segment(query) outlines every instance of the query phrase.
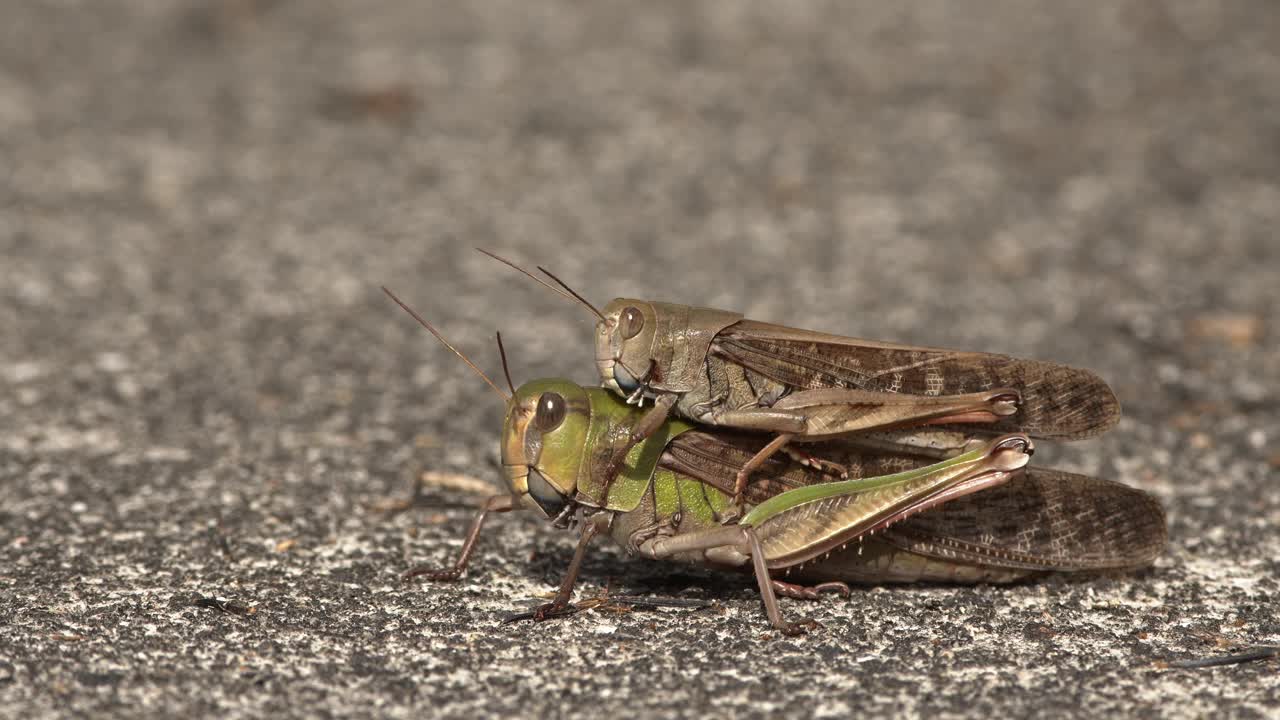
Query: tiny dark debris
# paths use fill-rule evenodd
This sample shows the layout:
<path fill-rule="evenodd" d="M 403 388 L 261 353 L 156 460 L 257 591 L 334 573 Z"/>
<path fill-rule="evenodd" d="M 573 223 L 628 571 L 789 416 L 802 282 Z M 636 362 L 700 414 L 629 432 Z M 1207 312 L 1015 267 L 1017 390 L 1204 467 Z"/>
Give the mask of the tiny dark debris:
<path fill-rule="evenodd" d="M 246 617 L 256 614 L 256 607 L 246 606 L 230 601 L 221 600 L 213 597 L 204 597 L 202 596 L 197 598 L 193 604 L 196 607 L 208 608 L 215 609 L 223 613 L 237 615 Z"/>
<path fill-rule="evenodd" d="M 1046 623 L 1038 622 L 1029 622 L 1023 626 L 1023 636 L 1029 640 L 1046 640 L 1053 637 L 1058 633 L 1055 629 Z"/>
<path fill-rule="evenodd" d="M 359 88 L 338 88 L 330 89 L 322 104 L 322 110 L 329 116 L 339 120 L 349 120 L 369 118 L 389 123 L 403 123 L 412 113 L 418 104 L 418 99 L 410 88 L 400 85 L 390 85 L 383 87 Z"/>
<path fill-rule="evenodd" d="M 225 559 L 229 562 L 234 562 L 235 558 L 231 547 L 228 533 L 225 527 L 221 513 L 219 513 L 215 524 L 211 529 L 212 540 Z"/>
<path fill-rule="evenodd" d="M 274 676 L 269 673 L 251 670 L 247 670 L 240 673 L 240 678 L 250 682 L 254 685 L 260 687 L 265 685 L 271 681 Z"/>

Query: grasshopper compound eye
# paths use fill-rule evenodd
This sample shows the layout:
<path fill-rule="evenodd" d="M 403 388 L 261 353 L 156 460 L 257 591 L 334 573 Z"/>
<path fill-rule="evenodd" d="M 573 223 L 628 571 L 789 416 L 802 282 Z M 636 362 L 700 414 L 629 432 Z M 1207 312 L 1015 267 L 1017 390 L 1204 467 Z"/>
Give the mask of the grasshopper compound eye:
<path fill-rule="evenodd" d="M 566 414 L 566 402 L 560 394 L 552 392 L 546 392 L 539 398 L 533 424 L 536 429 L 543 433 L 549 432 L 555 429 L 564 421 Z"/>
<path fill-rule="evenodd" d="M 624 309 L 620 316 L 620 330 L 623 339 L 630 339 L 638 335 L 643 328 L 644 324 L 644 318 L 641 312 L 637 308 L 628 306 Z"/>

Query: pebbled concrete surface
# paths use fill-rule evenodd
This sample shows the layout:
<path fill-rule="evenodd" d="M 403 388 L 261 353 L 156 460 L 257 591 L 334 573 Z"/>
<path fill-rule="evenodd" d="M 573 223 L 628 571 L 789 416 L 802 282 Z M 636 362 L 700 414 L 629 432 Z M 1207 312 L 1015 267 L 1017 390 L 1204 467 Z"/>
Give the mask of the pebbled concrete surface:
<path fill-rule="evenodd" d="M 0 35 L 0 716 L 549 716 L 1109 715 L 1275 717 L 1280 701 L 1277 661 L 1191 671 L 1161 665 L 1279 641 L 1280 404 L 1280 9 L 1272 2 L 1128 2 L 826 3 L 318 2 L 314 1 L 15 2 Z M 473 571 L 455 586 L 398 583 L 409 562 L 451 559 L 478 495 L 448 473 L 494 482 L 500 407 L 489 392 L 376 290 L 390 284 L 493 372 L 492 330 L 504 330 L 518 380 L 553 374 L 591 380 L 588 317 L 468 250 L 478 244 L 551 266 L 597 301 L 626 293 L 742 310 L 752 317 L 861 336 L 1008 352 L 1092 366 L 1115 385 L 1127 418 L 1101 441 L 1040 451 L 1036 461 L 1120 479 L 1160 495 L 1170 512 L 1171 547 L 1150 572 L 995 588 L 877 588 L 804 607 L 825 629 L 798 640 L 771 635 L 746 580 L 628 560 L 604 546 L 588 560 L 581 594 L 617 590 L 713 600 L 710 611 L 590 612 L 558 623 L 499 625 L 499 618 L 554 587 L 572 540 L 526 516 L 492 521 Z M 419 469 L 435 473 L 415 509 L 389 517 L 369 506 L 406 492 Z"/>

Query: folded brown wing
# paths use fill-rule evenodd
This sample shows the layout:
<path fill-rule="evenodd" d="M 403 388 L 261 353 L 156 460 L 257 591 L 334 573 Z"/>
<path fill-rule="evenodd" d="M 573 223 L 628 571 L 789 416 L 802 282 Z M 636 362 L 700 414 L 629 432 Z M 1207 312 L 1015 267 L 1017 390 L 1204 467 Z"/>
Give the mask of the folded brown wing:
<path fill-rule="evenodd" d="M 1032 467 L 1002 486 L 959 499 L 896 524 L 881 535 L 882 540 L 914 553 L 949 561 L 995 567 L 1065 571 L 1119 569 L 1149 565 L 1163 550 L 1167 541 L 1166 516 L 1158 500 L 1146 492 L 1110 481 L 1049 469 Z"/>
<path fill-rule="evenodd" d="M 1023 432 L 1040 438 L 1077 439 L 1100 434 L 1114 425 L 1120 416 L 1120 405 L 1108 385 L 1088 370 L 1042 361 L 1020 359 L 1002 355 L 911 346 L 849 338 L 745 320 L 730 326 L 716 336 L 711 348 L 712 355 L 795 389 L 850 388 L 921 395 L 953 395 L 1000 388 L 1015 388 L 1023 397 L 1017 414 L 980 428 L 985 433 Z"/>

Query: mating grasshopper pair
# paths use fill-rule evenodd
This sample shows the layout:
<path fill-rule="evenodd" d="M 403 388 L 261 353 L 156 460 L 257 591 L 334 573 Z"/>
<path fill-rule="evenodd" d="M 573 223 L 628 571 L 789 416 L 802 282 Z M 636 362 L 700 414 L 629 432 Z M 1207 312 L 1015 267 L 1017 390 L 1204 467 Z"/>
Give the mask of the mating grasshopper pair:
<path fill-rule="evenodd" d="M 747 320 L 733 312 L 619 298 L 600 311 L 544 269 L 559 288 L 490 253 L 486 253 L 589 308 L 596 317 L 596 361 L 603 388 L 585 388 L 561 379 L 529 381 L 507 394 L 390 291 L 391 297 L 475 370 L 507 402 L 500 456 L 511 492 L 486 499 L 452 569 L 409 572 L 436 580 L 457 580 L 468 564 L 487 514 L 526 507 L 540 512 L 557 526 L 580 528 L 580 541 L 555 599 L 532 614 L 538 620 L 567 612 L 582 560 L 593 537 L 606 533 L 632 554 L 754 572 L 771 625 L 789 635 L 806 630 L 811 621 L 787 622 L 779 611 L 776 595 L 812 599 L 825 590 L 848 595 L 848 582 L 1010 582 L 1043 572 L 1121 569 L 1149 564 L 1166 544 L 1165 514 L 1156 500 L 1144 492 L 1105 480 L 1028 466 L 1034 439 L 1079 439 L 1099 434 L 1115 424 L 1121 411 L 1111 389 L 1093 373 L 1053 363 L 852 339 Z"/>

